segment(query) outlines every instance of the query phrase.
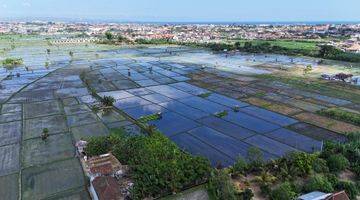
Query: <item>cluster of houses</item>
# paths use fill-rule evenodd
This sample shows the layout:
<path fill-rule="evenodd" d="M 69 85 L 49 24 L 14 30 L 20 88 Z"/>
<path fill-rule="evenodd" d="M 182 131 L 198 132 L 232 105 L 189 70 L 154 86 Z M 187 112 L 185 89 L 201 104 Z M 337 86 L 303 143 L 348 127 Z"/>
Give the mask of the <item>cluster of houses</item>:
<path fill-rule="evenodd" d="M 342 81 L 347 83 L 351 83 L 357 85 L 359 85 L 360 83 L 360 77 L 358 76 L 353 76 L 352 74 L 338 73 L 340 74 L 331 75 L 327 74 L 323 74 L 322 73 L 321 78 L 325 80 L 338 81 Z"/>
<path fill-rule="evenodd" d="M 85 149 L 88 142 L 81 140 L 76 143 L 77 153 L 80 159 L 85 175 L 90 179 L 90 185 L 88 189 L 93 200 L 120 200 L 129 199 L 129 191 L 133 184 L 131 180 L 128 175 L 129 170 L 127 165 L 123 165 L 117 160 L 115 156 L 110 153 L 98 156 L 95 156 L 90 158 L 86 156 Z"/>

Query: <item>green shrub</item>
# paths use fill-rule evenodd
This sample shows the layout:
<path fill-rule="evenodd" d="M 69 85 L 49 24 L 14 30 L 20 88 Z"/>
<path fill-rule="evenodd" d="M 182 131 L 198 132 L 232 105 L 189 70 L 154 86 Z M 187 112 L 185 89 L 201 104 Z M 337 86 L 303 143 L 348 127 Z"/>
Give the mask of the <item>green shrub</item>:
<path fill-rule="evenodd" d="M 296 198 L 297 197 L 297 193 L 294 190 L 292 186 L 289 182 L 284 182 L 278 186 L 273 190 L 271 191 L 270 195 L 270 199 L 273 200 L 292 200 Z"/>
<path fill-rule="evenodd" d="M 329 168 L 328 168 L 326 160 L 325 160 L 321 158 L 317 158 L 313 163 L 312 167 L 315 172 L 320 173 L 327 173 L 329 172 Z"/>
<path fill-rule="evenodd" d="M 209 179 L 208 185 L 207 187 L 209 194 L 213 199 L 220 200 L 236 200 L 237 198 L 235 189 L 233 184 L 229 176 L 222 170 L 213 170 Z"/>
<path fill-rule="evenodd" d="M 311 170 L 312 170 L 313 164 L 318 155 L 314 154 L 310 154 L 303 152 L 294 152 L 290 154 L 287 159 L 289 165 L 296 168 L 301 174 L 300 174 L 301 176 L 310 174 Z"/>
<path fill-rule="evenodd" d="M 233 173 L 237 175 L 240 174 L 245 174 L 245 173 L 248 169 L 248 165 L 246 161 L 241 157 L 239 157 L 235 163 L 232 168 L 233 169 Z"/>
<path fill-rule="evenodd" d="M 22 65 L 23 63 L 23 59 L 21 58 L 6 58 L 6 59 L 2 61 L 2 65 L 7 66 L 11 66 Z"/>
<path fill-rule="evenodd" d="M 351 169 L 351 171 L 355 173 L 359 178 L 360 176 L 360 163 L 356 163 L 358 164 L 352 166 Z"/>
<path fill-rule="evenodd" d="M 332 186 L 336 186 L 339 182 L 339 181 L 338 177 L 334 174 L 329 174 L 331 173 L 325 175 L 327 179 L 330 183 Z"/>
<path fill-rule="evenodd" d="M 349 167 L 350 164 L 348 160 L 341 154 L 337 154 L 330 156 L 327 160 L 327 164 L 331 172 L 335 172 L 336 173 L 344 170 Z"/>
<path fill-rule="evenodd" d="M 248 149 L 247 158 L 247 159 L 249 163 L 249 168 L 254 170 L 258 170 L 263 167 L 264 163 L 263 154 L 261 150 L 259 148 L 255 147 L 251 147 Z"/>
<path fill-rule="evenodd" d="M 246 189 L 242 192 L 240 193 L 238 198 L 236 199 L 247 200 L 251 200 L 254 196 L 254 194 L 252 190 L 248 188 Z"/>
<path fill-rule="evenodd" d="M 360 140 L 360 132 L 350 132 L 352 133 L 348 133 L 347 136 L 349 140 L 350 141 L 359 142 Z"/>
<path fill-rule="evenodd" d="M 89 139 L 85 151 L 88 156 L 97 156 L 99 155 L 108 153 L 110 150 L 111 145 L 110 147 L 109 137 L 105 136 L 101 136 L 103 137 L 93 137 Z"/>
<path fill-rule="evenodd" d="M 331 156 L 335 154 L 343 153 L 344 149 L 343 144 L 339 143 L 336 143 L 331 141 L 327 141 L 324 143 L 324 147 L 322 152 L 321 153 L 320 157 L 325 159 L 325 160 Z"/>
<path fill-rule="evenodd" d="M 327 193 L 333 192 L 334 190 L 334 189 L 332 185 L 327 178 L 321 175 L 316 175 L 310 178 L 310 179 L 304 187 L 305 192 L 320 191 Z"/>
<path fill-rule="evenodd" d="M 270 185 L 266 184 L 261 184 L 260 186 L 261 194 L 265 196 L 267 196 L 271 193 L 271 189 Z"/>
<path fill-rule="evenodd" d="M 357 195 L 360 193 L 358 189 L 354 183 L 346 181 L 341 181 L 336 185 L 336 189 L 339 190 L 345 190 L 347 194 L 351 200 L 356 200 Z"/>
<path fill-rule="evenodd" d="M 113 105 L 115 101 L 115 99 L 111 96 L 105 96 L 101 99 L 101 103 L 105 106 L 109 107 L 113 106 Z"/>

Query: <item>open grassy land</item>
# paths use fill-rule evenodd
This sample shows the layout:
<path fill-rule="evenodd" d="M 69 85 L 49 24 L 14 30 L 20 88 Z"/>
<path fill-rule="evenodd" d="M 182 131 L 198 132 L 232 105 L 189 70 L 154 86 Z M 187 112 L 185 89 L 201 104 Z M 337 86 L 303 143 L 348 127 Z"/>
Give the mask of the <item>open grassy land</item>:
<path fill-rule="evenodd" d="M 268 43 L 274 46 L 278 46 L 283 48 L 292 49 L 298 49 L 302 50 L 315 51 L 319 50 L 318 44 L 322 43 L 321 42 L 317 40 L 230 40 L 233 42 L 238 42 L 242 45 L 245 45 L 246 42 L 250 42 L 254 45 L 262 45 L 266 43 Z"/>
<path fill-rule="evenodd" d="M 344 52 L 341 50 L 316 40 L 237 40 L 225 41 L 214 43 L 178 42 L 170 40 L 142 40 L 135 41 L 139 44 L 169 44 L 176 44 L 189 46 L 194 47 L 205 47 L 218 52 L 226 50 L 230 51 L 234 50 L 238 50 L 243 52 L 256 53 L 266 53 L 287 55 L 300 56 L 307 56 L 325 59 L 344 61 L 355 63 L 360 63 L 360 55 L 355 53 Z"/>

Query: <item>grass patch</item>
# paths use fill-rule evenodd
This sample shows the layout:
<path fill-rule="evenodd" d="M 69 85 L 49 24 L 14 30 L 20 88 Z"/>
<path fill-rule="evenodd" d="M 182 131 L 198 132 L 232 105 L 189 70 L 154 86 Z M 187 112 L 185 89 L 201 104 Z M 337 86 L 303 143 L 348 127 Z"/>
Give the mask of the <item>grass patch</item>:
<path fill-rule="evenodd" d="M 222 118 L 228 115 L 228 111 L 224 110 L 224 111 L 216 113 L 215 114 L 216 117 L 221 118 Z"/>
<path fill-rule="evenodd" d="M 338 120 L 351 123 L 355 125 L 360 125 L 360 114 L 355 113 L 342 110 L 338 108 L 328 108 L 330 109 L 325 109 L 318 111 L 317 110 L 317 114 L 321 115 Z"/>
<path fill-rule="evenodd" d="M 155 121 L 161 119 L 161 113 L 158 113 L 154 114 L 146 116 L 143 116 L 137 121 L 141 123 L 146 123 L 151 121 Z"/>
<path fill-rule="evenodd" d="M 199 95 L 198 96 L 198 97 L 205 98 L 209 97 L 212 93 L 210 92 L 206 92 L 208 93 L 203 93 Z"/>
<path fill-rule="evenodd" d="M 283 48 L 292 49 L 299 49 L 303 50 L 316 51 L 319 49 L 317 45 L 320 43 L 318 41 L 314 41 L 294 40 L 236 40 L 235 43 L 236 41 L 240 42 L 241 45 L 244 45 L 246 41 L 247 42 L 252 42 L 253 45 L 262 45 L 266 43 L 268 43 L 274 46 L 278 46 Z"/>
<path fill-rule="evenodd" d="M 254 97 L 256 97 L 260 98 L 265 96 L 266 94 L 266 92 L 261 91 L 256 93 L 255 92 Z"/>
<path fill-rule="evenodd" d="M 1 64 L 7 67 L 21 65 L 23 64 L 23 59 L 21 58 L 7 58 L 1 62 Z"/>

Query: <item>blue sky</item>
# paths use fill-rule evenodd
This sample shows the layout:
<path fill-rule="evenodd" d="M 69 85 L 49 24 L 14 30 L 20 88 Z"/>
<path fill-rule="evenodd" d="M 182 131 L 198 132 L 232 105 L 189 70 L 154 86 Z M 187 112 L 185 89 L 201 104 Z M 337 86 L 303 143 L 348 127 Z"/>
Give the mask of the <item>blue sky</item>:
<path fill-rule="evenodd" d="M 0 18 L 42 18 L 46 17 L 51 18 L 101 19 L 109 19 L 121 21 L 180 21 L 184 22 L 197 21 L 234 21 L 238 22 L 261 21 L 349 21 L 360 21 L 360 0 L 0 0 Z"/>

